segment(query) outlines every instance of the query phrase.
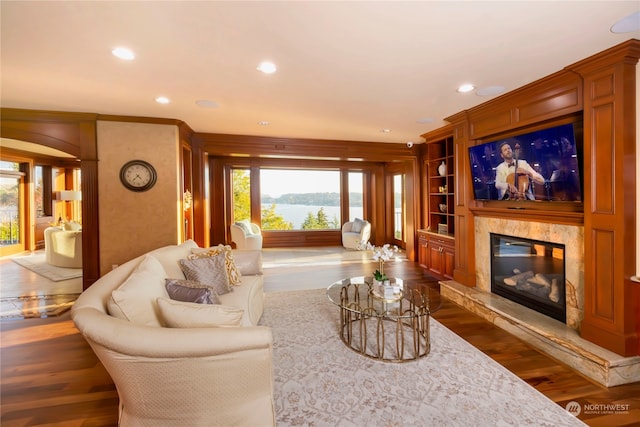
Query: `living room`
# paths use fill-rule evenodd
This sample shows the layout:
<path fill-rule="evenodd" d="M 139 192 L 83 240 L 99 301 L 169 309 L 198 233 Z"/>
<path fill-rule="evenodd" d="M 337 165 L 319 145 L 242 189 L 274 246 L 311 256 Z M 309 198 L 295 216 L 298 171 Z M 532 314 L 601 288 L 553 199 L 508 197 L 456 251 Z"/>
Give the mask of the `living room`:
<path fill-rule="evenodd" d="M 83 194 L 82 215 L 86 249 L 84 285 L 85 289 L 115 266 L 159 246 L 194 238 L 202 247 L 228 241 L 230 193 L 225 183 L 231 167 L 242 167 L 257 172 L 262 167 L 286 167 L 335 168 L 347 173 L 355 168 L 365 172 L 366 215 L 373 225 L 372 241 L 378 245 L 393 239 L 393 229 L 385 203 L 391 195 L 388 179 L 399 171 L 406 176 L 406 229 L 402 244 L 410 261 L 420 261 L 420 232 L 432 225 L 425 178 L 430 160 L 427 148 L 451 136 L 457 150 L 450 165 L 455 177 L 455 211 L 450 214 L 455 228 L 453 268 L 449 279 L 465 288 L 486 290 L 486 284 L 477 280 L 488 275 L 486 256 L 488 234 L 497 230 L 523 230 L 522 223 L 540 223 L 553 229 L 533 229 L 520 238 L 554 234 L 555 225 L 575 230 L 582 243 L 574 239 L 562 242 L 566 247 L 583 246 L 578 262 L 584 266 L 575 279 L 566 277 L 581 293 L 573 307 L 572 323 L 593 343 L 628 358 L 639 355 L 639 322 L 635 306 L 639 293 L 632 279 L 637 273 L 638 258 L 636 220 L 638 193 L 636 186 L 637 95 L 634 102 L 623 94 L 637 92 L 637 39 L 626 39 L 620 44 L 577 61 L 570 61 L 536 81 L 519 86 L 492 101 L 451 111 L 443 125 L 415 134 L 409 147 L 406 141 L 387 142 L 265 136 L 203 132 L 186 117 L 168 119 L 81 110 L 53 113 L 54 108 L 28 109 L 3 102 L 2 136 L 60 147 L 62 142 L 81 161 Z M 560 210 L 545 203 L 541 209 L 528 209 L 475 200 L 470 190 L 468 147 L 542 127 L 565 123 L 580 125 L 583 136 L 583 199 L 579 207 L 562 205 Z M 135 193 L 121 187 L 118 174 L 122 165 L 133 158 L 144 158 L 160 172 L 153 191 Z M 265 233 L 266 247 L 329 245 L 339 245 L 340 233 L 272 233 Z M 607 95 L 611 103 L 603 105 L 600 91 L 607 90 L 602 73 L 607 66 L 611 71 L 607 78 L 618 83 Z M 194 197 L 186 230 L 182 198 L 187 189 Z M 606 107 L 617 111 L 604 126 Z M 595 172 L 604 171 L 603 163 L 613 164 L 604 175 Z M 130 236 L 125 242 L 112 236 Z M 259 223 L 259 213 L 251 219 Z M 489 230 L 481 237 L 478 230 Z"/>

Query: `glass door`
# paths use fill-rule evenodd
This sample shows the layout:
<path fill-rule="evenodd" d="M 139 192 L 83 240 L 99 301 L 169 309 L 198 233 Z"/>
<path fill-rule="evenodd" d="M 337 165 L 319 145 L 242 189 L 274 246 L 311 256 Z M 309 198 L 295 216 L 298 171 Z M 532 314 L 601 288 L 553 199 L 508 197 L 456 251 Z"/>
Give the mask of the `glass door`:
<path fill-rule="evenodd" d="M 18 171 L 19 164 L 11 162 L 1 162 L 2 166 L 0 170 L 0 256 L 5 256 L 25 251 L 24 226 L 24 197 L 23 193 L 24 185 L 24 174 Z"/>
<path fill-rule="evenodd" d="M 405 200 L 405 193 L 404 188 L 405 174 L 394 174 L 393 179 L 393 237 L 397 245 L 403 247 L 405 246 L 405 223 L 406 219 Z"/>

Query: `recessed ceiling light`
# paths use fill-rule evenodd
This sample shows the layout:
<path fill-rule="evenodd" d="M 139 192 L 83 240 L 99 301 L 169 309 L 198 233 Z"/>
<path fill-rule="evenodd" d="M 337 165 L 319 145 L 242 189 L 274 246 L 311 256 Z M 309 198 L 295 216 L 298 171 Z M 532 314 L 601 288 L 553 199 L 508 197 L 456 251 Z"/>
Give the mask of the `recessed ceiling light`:
<path fill-rule="evenodd" d="M 123 47 L 118 47 L 112 50 L 112 54 L 117 57 L 124 60 L 131 60 L 135 59 L 135 55 L 133 51 L 131 49 Z"/>
<path fill-rule="evenodd" d="M 195 103 L 199 106 L 205 108 L 218 108 L 218 104 L 214 101 L 210 100 L 199 100 Z"/>
<path fill-rule="evenodd" d="M 266 126 L 269 125 L 269 121 L 259 121 L 258 124 L 262 126 Z"/>
<path fill-rule="evenodd" d="M 464 84 L 460 86 L 459 86 L 457 90 L 460 93 L 467 93 L 473 91 L 475 88 L 475 86 L 471 84 Z"/>
<path fill-rule="evenodd" d="M 263 61 L 258 65 L 257 70 L 258 70 L 266 74 L 270 74 L 274 73 L 277 69 L 276 65 L 272 62 L 268 61 Z"/>
<path fill-rule="evenodd" d="M 155 101 L 160 104 L 168 104 L 170 103 L 170 99 L 168 97 L 162 96 L 160 96 L 156 98 Z"/>
<path fill-rule="evenodd" d="M 489 86 L 487 87 L 481 88 L 476 91 L 476 95 L 481 96 L 491 96 L 500 94 L 504 92 L 505 92 L 506 88 L 503 86 Z"/>
<path fill-rule="evenodd" d="M 617 34 L 638 31 L 640 30 L 640 11 L 638 11 L 618 21 L 611 27 L 610 31 Z"/>

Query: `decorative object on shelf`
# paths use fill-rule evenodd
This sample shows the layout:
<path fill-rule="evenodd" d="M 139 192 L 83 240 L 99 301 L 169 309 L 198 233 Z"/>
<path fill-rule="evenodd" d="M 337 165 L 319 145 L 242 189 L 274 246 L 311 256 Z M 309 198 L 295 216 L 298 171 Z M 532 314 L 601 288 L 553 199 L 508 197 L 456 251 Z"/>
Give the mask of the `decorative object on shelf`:
<path fill-rule="evenodd" d="M 129 190 L 139 192 L 147 191 L 155 185 L 157 178 L 157 174 L 155 168 L 148 162 L 141 160 L 132 160 L 123 165 L 120 171 L 120 179 L 123 185 Z"/>
<path fill-rule="evenodd" d="M 446 224 L 438 224 L 438 233 L 441 234 L 449 234 L 448 231 L 448 225 Z"/>
<path fill-rule="evenodd" d="M 440 164 L 438 168 L 438 172 L 440 176 L 445 176 L 447 172 L 447 167 L 445 161 L 443 160 L 441 164 Z"/>
<path fill-rule="evenodd" d="M 446 193 L 447 191 L 447 185 L 443 185 L 445 186 L 439 186 L 439 192 L 442 193 Z"/>
<path fill-rule="evenodd" d="M 447 205 L 444 203 L 442 203 L 438 205 L 439 209 L 442 213 L 446 213 L 447 211 Z"/>

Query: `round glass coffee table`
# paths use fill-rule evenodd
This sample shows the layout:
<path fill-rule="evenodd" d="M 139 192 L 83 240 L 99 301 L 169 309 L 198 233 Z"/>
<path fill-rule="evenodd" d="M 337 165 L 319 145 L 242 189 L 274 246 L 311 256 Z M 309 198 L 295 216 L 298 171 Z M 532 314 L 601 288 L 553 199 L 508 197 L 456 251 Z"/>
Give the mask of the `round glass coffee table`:
<path fill-rule="evenodd" d="M 429 326 L 429 288 L 410 288 L 401 278 L 390 278 L 391 284 L 399 288 L 401 292 L 389 298 L 384 298 L 374 291 L 373 278 L 360 276 L 341 280 L 334 283 L 327 288 L 328 299 L 340 308 L 340 337 L 347 347 L 364 356 L 387 362 L 404 362 L 416 360 L 429 354 L 430 349 Z"/>

